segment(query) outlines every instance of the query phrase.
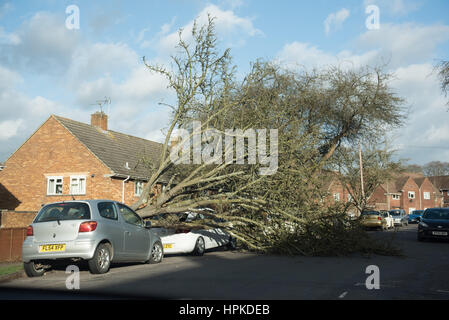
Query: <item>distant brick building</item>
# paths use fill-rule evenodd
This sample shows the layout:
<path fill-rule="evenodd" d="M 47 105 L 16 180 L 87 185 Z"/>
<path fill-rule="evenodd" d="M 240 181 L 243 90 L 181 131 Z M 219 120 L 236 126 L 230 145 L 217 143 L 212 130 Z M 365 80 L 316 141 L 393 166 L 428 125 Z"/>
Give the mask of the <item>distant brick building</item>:
<path fill-rule="evenodd" d="M 449 207 L 449 176 L 431 176 L 433 177 L 429 177 L 429 179 L 440 192 L 441 194 L 443 207 Z"/>
<path fill-rule="evenodd" d="M 96 112 L 91 117 L 91 125 L 52 115 L 6 160 L 0 173 L 0 209 L 5 209 L 23 211 L 36 211 L 45 203 L 65 200 L 102 199 L 111 199 L 130 204 L 136 201 L 141 193 L 144 182 L 148 179 L 148 169 L 144 164 L 142 159 L 155 162 L 159 161 L 162 144 L 109 130 L 107 126 L 107 115 L 102 112 Z M 159 185 L 157 189 L 163 187 Z"/>
<path fill-rule="evenodd" d="M 440 193 L 438 190 L 427 177 L 412 176 L 406 175 L 402 175 L 378 186 L 368 200 L 368 205 L 378 210 L 404 209 L 408 214 L 415 210 L 423 210 L 427 208 L 440 207 L 442 203 Z"/>

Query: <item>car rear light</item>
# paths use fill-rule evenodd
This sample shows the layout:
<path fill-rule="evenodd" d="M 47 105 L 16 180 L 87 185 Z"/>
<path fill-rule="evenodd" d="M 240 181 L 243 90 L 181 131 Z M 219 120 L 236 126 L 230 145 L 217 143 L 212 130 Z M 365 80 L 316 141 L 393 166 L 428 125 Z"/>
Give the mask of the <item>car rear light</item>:
<path fill-rule="evenodd" d="M 174 232 L 177 234 L 182 233 L 188 233 L 191 231 L 188 229 L 178 229 Z"/>
<path fill-rule="evenodd" d="M 79 228 L 79 232 L 90 232 L 94 231 L 97 227 L 97 222 L 95 221 L 88 221 L 80 224 Z"/>
<path fill-rule="evenodd" d="M 383 219 L 380 217 L 378 217 L 378 220 L 381 221 Z"/>
<path fill-rule="evenodd" d="M 27 231 L 26 235 L 28 236 L 32 236 L 34 235 L 33 231 L 33 227 L 31 225 L 27 227 Z"/>

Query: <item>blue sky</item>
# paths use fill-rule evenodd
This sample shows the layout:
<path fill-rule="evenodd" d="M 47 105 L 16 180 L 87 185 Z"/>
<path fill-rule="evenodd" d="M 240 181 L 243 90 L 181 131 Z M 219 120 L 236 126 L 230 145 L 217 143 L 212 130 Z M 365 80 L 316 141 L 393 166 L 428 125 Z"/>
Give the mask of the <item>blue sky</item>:
<path fill-rule="evenodd" d="M 399 157 L 410 158 L 411 163 L 423 164 L 432 160 L 449 161 L 449 114 L 445 105 L 447 99 L 441 94 L 437 77 L 432 73 L 434 64 L 441 59 L 449 60 L 449 2 L 445 0 L 393 0 L 277 1 L 235 0 L 202 1 L 198 0 L 134 1 L 63 1 L 59 0 L 35 1 L 0 1 L 0 161 L 5 161 L 52 113 L 89 123 L 90 114 L 98 109 L 94 102 L 107 96 L 113 101 L 106 109 L 110 117 L 109 128 L 118 131 L 149 139 L 160 141 L 169 117 L 168 110 L 157 103 L 173 99 L 163 79 L 147 71 L 141 61 L 142 55 L 152 62 L 167 63 L 175 43 L 177 30 L 182 27 L 187 31 L 196 17 L 201 23 L 209 13 L 216 17 L 217 34 L 223 48 L 228 46 L 241 75 L 247 71 L 250 63 L 259 58 L 278 61 L 288 67 L 302 66 L 307 68 L 322 67 L 333 64 L 355 66 L 387 64 L 386 69 L 396 75 L 391 84 L 396 93 L 406 99 L 410 112 L 408 123 L 399 130 L 391 133 L 391 145 L 398 150 Z M 369 30 L 365 22 L 369 15 L 364 12 L 369 4 L 379 7 L 380 26 L 379 30 Z M 80 15 L 80 29 L 70 31 L 65 24 L 68 15 L 65 9 L 71 5 L 77 5 Z"/>

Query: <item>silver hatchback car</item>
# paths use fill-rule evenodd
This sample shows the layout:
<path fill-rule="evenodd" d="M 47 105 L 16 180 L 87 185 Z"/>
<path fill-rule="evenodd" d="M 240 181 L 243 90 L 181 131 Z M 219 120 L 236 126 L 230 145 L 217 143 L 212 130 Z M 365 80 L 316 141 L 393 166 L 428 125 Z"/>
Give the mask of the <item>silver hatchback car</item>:
<path fill-rule="evenodd" d="M 31 277 L 43 275 L 46 269 L 50 267 L 55 261 L 63 259 L 78 260 L 87 260 L 90 271 L 95 274 L 106 273 L 112 262 L 135 262 L 160 263 L 163 258 L 163 246 L 160 238 L 151 228 L 151 222 L 144 222 L 140 216 L 124 204 L 109 200 L 86 200 L 84 201 L 70 201 L 53 203 L 43 206 L 32 223 L 27 230 L 27 235 L 22 248 L 22 258 L 26 274 Z"/>

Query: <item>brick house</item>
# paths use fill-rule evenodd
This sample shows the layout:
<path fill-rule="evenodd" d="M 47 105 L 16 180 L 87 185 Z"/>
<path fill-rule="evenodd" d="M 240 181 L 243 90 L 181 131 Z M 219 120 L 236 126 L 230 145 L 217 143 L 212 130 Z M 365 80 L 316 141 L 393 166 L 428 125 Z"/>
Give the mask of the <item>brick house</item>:
<path fill-rule="evenodd" d="M 347 204 L 352 201 L 351 196 L 349 192 L 349 186 L 344 186 L 339 177 L 340 173 L 336 172 L 328 171 L 323 171 L 320 176 L 323 184 L 321 188 L 326 196 L 324 202 L 331 205 L 337 202 L 343 204 Z M 351 205 L 348 209 L 348 214 L 354 215 L 358 213 L 355 207 Z"/>
<path fill-rule="evenodd" d="M 378 210 L 404 209 L 408 214 L 415 210 L 423 210 L 428 208 L 441 206 L 441 199 L 438 191 L 432 183 L 427 177 L 423 177 L 406 175 L 401 175 L 385 183 L 378 186 L 368 200 L 369 205 Z"/>
<path fill-rule="evenodd" d="M 429 179 L 439 191 L 441 196 L 442 206 L 445 207 L 449 207 L 449 176 L 431 176 L 433 177 L 429 177 Z"/>
<path fill-rule="evenodd" d="M 45 203 L 67 200 L 100 199 L 111 199 L 130 204 L 137 200 L 142 190 L 144 182 L 148 180 L 148 169 L 142 159 L 152 162 L 158 162 L 162 147 L 159 143 L 108 130 L 107 115 L 102 112 L 97 112 L 91 115 L 91 124 L 86 124 L 58 116 L 52 115 L 7 159 L 0 173 L 0 209 L 5 209 L 21 211 L 36 211 Z M 163 185 L 159 185 L 153 192 L 158 192 Z"/>

